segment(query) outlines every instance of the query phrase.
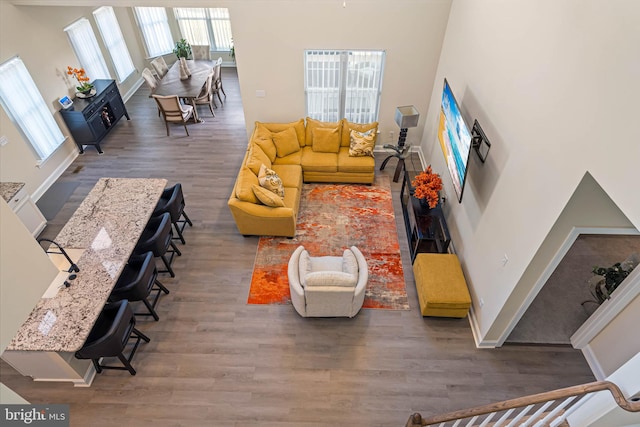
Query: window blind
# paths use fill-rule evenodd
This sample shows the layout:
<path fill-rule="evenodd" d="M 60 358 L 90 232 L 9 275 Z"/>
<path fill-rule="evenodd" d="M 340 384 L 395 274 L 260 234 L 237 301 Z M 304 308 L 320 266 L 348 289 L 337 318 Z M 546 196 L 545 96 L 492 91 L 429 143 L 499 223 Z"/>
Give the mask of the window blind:
<path fill-rule="evenodd" d="M 103 6 L 93 12 L 94 17 L 98 26 L 101 36 L 112 60 L 119 82 L 124 81 L 128 76 L 132 74 L 135 68 L 128 50 L 118 22 L 112 7 L 108 6 Z"/>
<path fill-rule="evenodd" d="M 87 75 L 91 80 L 98 79 L 109 79 L 111 78 L 103 56 L 90 23 L 86 18 L 82 18 L 64 29 L 78 58 L 81 67 L 84 68 Z"/>
<path fill-rule="evenodd" d="M 59 128 L 26 67 L 19 57 L 15 57 L 0 65 L 0 101 L 7 114 L 33 148 L 40 160 L 45 160 L 63 143 L 65 138 Z"/>
<path fill-rule="evenodd" d="M 174 45 L 165 9 L 162 7 L 135 7 L 134 9 L 140 29 L 142 33 L 145 44 L 149 57 L 155 57 L 172 52 Z"/>
<path fill-rule="evenodd" d="M 378 117 L 384 61 L 384 51 L 306 50 L 305 55 L 305 91 L 308 116 L 323 121 L 337 121 L 343 118 L 355 123 L 366 123 L 377 121 Z"/>

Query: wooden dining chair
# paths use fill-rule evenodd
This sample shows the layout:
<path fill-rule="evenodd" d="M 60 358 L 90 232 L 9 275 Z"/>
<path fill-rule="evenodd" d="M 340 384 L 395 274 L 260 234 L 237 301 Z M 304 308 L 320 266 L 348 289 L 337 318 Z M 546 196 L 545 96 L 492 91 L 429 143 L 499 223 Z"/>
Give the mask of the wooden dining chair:
<path fill-rule="evenodd" d="M 192 58 L 195 60 L 209 60 L 211 59 L 210 54 L 210 45 L 191 45 L 192 54 Z"/>
<path fill-rule="evenodd" d="M 155 95 L 154 93 L 153 97 L 156 101 L 163 115 L 165 122 L 168 136 L 170 135 L 169 122 L 176 123 L 182 123 L 185 129 L 187 136 L 189 136 L 189 133 L 186 124 L 189 119 L 193 116 L 194 111 L 193 106 L 181 104 L 177 95 L 165 96 Z"/>
<path fill-rule="evenodd" d="M 217 96 L 220 101 L 221 105 L 223 105 L 222 99 L 220 95 L 220 90 L 225 91 L 222 89 L 221 74 L 221 68 L 222 58 L 219 58 L 216 62 L 213 68 L 212 94 L 217 95 Z M 214 99 L 213 104 L 217 107 Z M 226 99 L 226 93 L 225 96 Z"/>
<path fill-rule="evenodd" d="M 160 79 L 166 75 L 168 73 L 169 69 L 163 57 L 161 56 L 150 61 L 151 65 L 154 69 L 157 75 Z"/>
<path fill-rule="evenodd" d="M 212 107 L 213 99 L 212 82 L 213 84 L 214 73 L 211 73 L 207 78 L 205 85 L 204 85 L 200 94 L 195 100 L 195 105 L 208 105 L 213 117 L 216 117 Z"/>

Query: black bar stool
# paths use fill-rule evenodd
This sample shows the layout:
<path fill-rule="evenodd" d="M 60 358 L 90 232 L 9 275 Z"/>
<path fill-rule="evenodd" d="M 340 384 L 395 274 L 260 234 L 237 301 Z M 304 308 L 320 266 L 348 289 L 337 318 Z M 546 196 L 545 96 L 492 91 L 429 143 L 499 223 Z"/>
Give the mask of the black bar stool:
<path fill-rule="evenodd" d="M 154 256 L 161 258 L 167 270 L 161 270 L 157 273 L 170 273 L 171 277 L 176 277 L 171 265 L 175 255 L 181 256 L 181 252 L 173 242 L 172 239 L 173 238 L 171 217 L 168 212 L 156 217 L 151 218 L 147 224 L 134 250 L 134 254 L 140 256 L 149 251 L 153 252 Z M 167 253 L 171 256 L 167 259 Z"/>
<path fill-rule="evenodd" d="M 152 251 L 148 252 L 139 257 L 132 257 L 125 266 L 116 284 L 109 297 L 109 301 L 113 302 L 122 300 L 137 301 L 142 301 L 148 310 L 148 313 L 133 313 L 138 316 L 147 316 L 151 315 L 158 322 L 159 317 L 155 310 L 159 298 L 162 293 L 168 294 L 169 290 L 157 280 L 157 271 Z M 154 290 L 156 293 L 151 303 L 148 298 Z"/>
<path fill-rule="evenodd" d="M 141 340 L 149 343 L 151 339 L 135 328 L 135 316 L 127 300 L 122 301 L 105 305 L 82 348 L 75 353 L 75 357 L 79 359 L 91 359 L 97 372 L 101 373 L 103 369 L 109 369 L 128 370 L 132 376 L 137 373 L 130 363 L 136 352 Z M 104 357 L 117 357 L 124 366 L 100 365 L 99 360 Z M 131 337 L 135 337 L 136 341 L 128 357 L 123 353 Z"/>
<path fill-rule="evenodd" d="M 176 231 L 178 237 L 174 237 L 174 239 L 179 239 L 184 244 L 186 243 L 183 234 L 184 229 L 187 225 L 194 226 L 184 210 L 185 202 L 181 184 L 178 183 L 164 190 L 158 203 L 153 213 L 153 216 L 157 216 L 167 212 L 169 212 L 171 216 L 171 221 Z"/>

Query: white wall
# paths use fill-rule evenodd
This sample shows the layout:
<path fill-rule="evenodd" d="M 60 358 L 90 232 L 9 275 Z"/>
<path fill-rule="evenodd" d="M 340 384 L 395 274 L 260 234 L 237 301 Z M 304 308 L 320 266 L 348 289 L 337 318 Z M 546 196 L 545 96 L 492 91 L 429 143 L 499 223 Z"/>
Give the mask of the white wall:
<path fill-rule="evenodd" d="M 82 17 L 89 18 L 114 80 L 116 75 L 107 52 L 104 47 L 92 13 L 99 6 L 87 7 L 49 7 L 15 6 L 5 1 L 0 1 L 0 63 L 18 54 L 25 64 L 64 135 L 70 137 L 42 166 L 37 166 L 37 159 L 31 147 L 10 120 L 4 110 L 0 108 L 0 134 L 8 137 L 9 143 L 0 148 L 0 181 L 24 182 L 29 193 L 37 200 L 73 160 L 77 154 L 77 149 L 59 113 L 58 99 L 65 95 L 74 96 L 74 80 L 66 75 L 66 66 L 80 66 L 63 28 Z M 123 95 L 139 81 L 141 71 L 145 65 L 144 57 L 140 52 L 140 47 L 133 37 L 137 32 L 129 9 L 116 8 L 115 11 L 124 36 L 133 41 L 127 43 L 136 68 L 135 72 L 119 85 L 120 90 Z"/>
<path fill-rule="evenodd" d="M 501 320 L 501 309 L 518 283 L 587 170 L 637 229 L 640 225 L 640 200 L 637 189 L 640 175 L 637 163 L 640 158 L 640 129 L 637 125 L 637 100 L 639 96 L 637 48 L 640 43 L 640 3 L 602 0 L 524 0 L 517 2 L 490 0 L 455 0 L 452 6 L 430 105 L 422 146 L 429 162 L 444 175 L 446 171 L 436 134 L 442 80 L 446 76 L 468 121 L 479 120 L 492 144 L 487 163 L 483 165 L 473 156 L 469 178 L 462 203 L 449 203 L 447 210 L 448 223 L 472 293 L 480 343 L 484 341 L 493 325 Z M 454 193 L 449 177 L 445 176 L 445 191 L 451 200 Z M 510 258 L 506 266 L 501 265 L 504 253 Z M 484 299 L 484 307 L 479 306 L 479 298 Z"/>
<path fill-rule="evenodd" d="M 304 75 L 303 53 L 305 49 L 381 49 L 386 51 L 386 57 L 380 113 L 381 144 L 390 142 L 389 131 L 394 131 L 396 143 L 399 130 L 393 120 L 396 106 L 414 104 L 421 113 L 420 127 L 409 130 L 408 142 L 416 144 L 420 141 L 425 117 L 450 6 L 450 0 L 413 1 L 409 0 L 377 1 L 349 0 L 345 8 L 342 1 L 253 1 L 229 2 L 238 71 L 248 134 L 253 129 L 254 121 L 293 121 L 305 116 Z M 266 90 L 266 97 L 257 99 L 255 90 Z"/>

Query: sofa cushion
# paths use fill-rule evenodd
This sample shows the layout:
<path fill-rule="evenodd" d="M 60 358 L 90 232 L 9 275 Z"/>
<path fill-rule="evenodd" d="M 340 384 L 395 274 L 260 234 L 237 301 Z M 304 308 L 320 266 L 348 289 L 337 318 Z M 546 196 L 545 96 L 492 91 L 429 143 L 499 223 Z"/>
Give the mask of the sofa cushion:
<path fill-rule="evenodd" d="M 374 150 L 376 137 L 373 129 L 363 133 L 352 129 L 350 132 L 351 137 L 351 141 L 349 149 L 349 155 L 353 157 L 374 156 L 373 151 Z"/>
<path fill-rule="evenodd" d="M 353 287 L 357 285 L 357 277 L 355 277 L 351 274 L 339 271 L 318 271 L 307 274 L 304 279 L 305 287 L 324 286 L 330 286 Z"/>
<path fill-rule="evenodd" d="M 372 129 L 374 130 L 373 134 L 377 136 L 378 122 L 367 123 L 365 124 L 352 123 L 345 119 L 343 119 L 342 141 L 341 146 L 344 147 L 349 147 L 351 140 L 350 134 L 350 130 L 355 130 L 361 132 L 366 132 Z"/>
<path fill-rule="evenodd" d="M 272 134 L 264 125 L 258 124 L 255 129 L 254 133 L 252 136 L 252 141 L 261 147 L 264 152 L 269 158 L 272 163 L 275 159 L 277 154 L 276 147 L 273 141 Z"/>
<path fill-rule="evenodd" d="M 267 129 L 273 133 L 282 131 L 288 128 L 292 127 L 294 128 L 299 142 L 302 148 L 305 144 L 305 123 L 303 118 L 299 120 L 294 122 L 284 123 L 274 123 L 256 122 L 256 126 L 259 124 L 264 126 Z"/>
<path fill-rule="evenodd" d="M 342 138 L 342 121 L 336 122 L 325 122 L 321 121 L 308 117 L 306 119 L 306 146 L 313 146 L 313 133 L 314 129 L 323 128 L 327 128 L 334 129 L 338 128 L 340 133 L 340 138 Z"/>
<path fill-rule="evenodd" d="M 354 157 L 349 155 L 349 147 L 341 147 L 338 155 L 337 168 L 338 172 L 351 173 L 372 173 L 375 169 L 375 159 L 369 156 L 359 157 Z"/>
<path fill-rule="evenodd" d="M 284 157 L 295 152 L 300 150 L 300 145 L 294 128 L 291 127 L 279 132 L 272 132 L 273 142 L 276 148 L 277 157 Z"/>
<path fill-rule="evenodd" d="M 298 165 L 284 165 L 274 164 L 272 168 L 278 175 L 280 177 L 285 188 L 293 187 L 296 188 L 301 188 L 302 184 L 302 168 Z"/>
<path fill-rule="evenodd" d="M 271 166 L 271 162 L 268 156 L 264 152 L 258 145 L 254 143 L 249 143 L 249 152 L 247 156 L 246 163 L 245 165 L 251 169 L 254 173 L 254 174 L 258 175 L 261 167 L 263 164 L 270 168 Z"/>
<path fill-rule="evenodd" d="M 244 165 L 240 170 L 237 178 L 236 185 L 236 197 L 242 201 L 253 203 L 257 204 L 259 201 L 255 195 L 252 189 L 252 185 L 259 185 L 258 177 L 252 172 L 253 171 Z"/>
<path fill-rule="evenodd" d="M 326 127 L 319 127 L 312 130 L 312 141 L 313 139 L 312 147 L 313 151 L 329 153 L 338 153 L 341 141 L 339 129 L 338 127 L 332 128 Z"/>
<path fill-rule="evenodd" d="M 263 164 L 260 168 L 258 176 L 259 185 L 264 188 L 274 193 L 280 197 L 284 197 L 285 193 L 283 184 L 281 179 L 276 172 L 268 168 Z"/>
<path fill-rule="evenodd" d="M 281 158 L 279 157 L 276 158 L 272 165 L 278 164 L 281 165 L 298 165 L 298 167 L 301 163 L 302 155 L 303 150 L 299 150 L 287 156 Z"/>
<path fill-rule="evenodd" d="M 337 154 L 333 153 L 326 153 L 313 151 L 312 147 L 304 147 L 302 151 L 302 162 L 301 160 L 302 167 L 305 172 L 337 172 L 338 170 L 337 166 L 338 162 Z"/>
<path fill-rule="evenodd" d="M 285 206 L 283 198 L 279 196 L 273 192 L 262 187 L 257 185 L 253 184 L 252 189 L 255 195 L 259 201 L 265 205 L 272 207 L 283 207 Z"/>

